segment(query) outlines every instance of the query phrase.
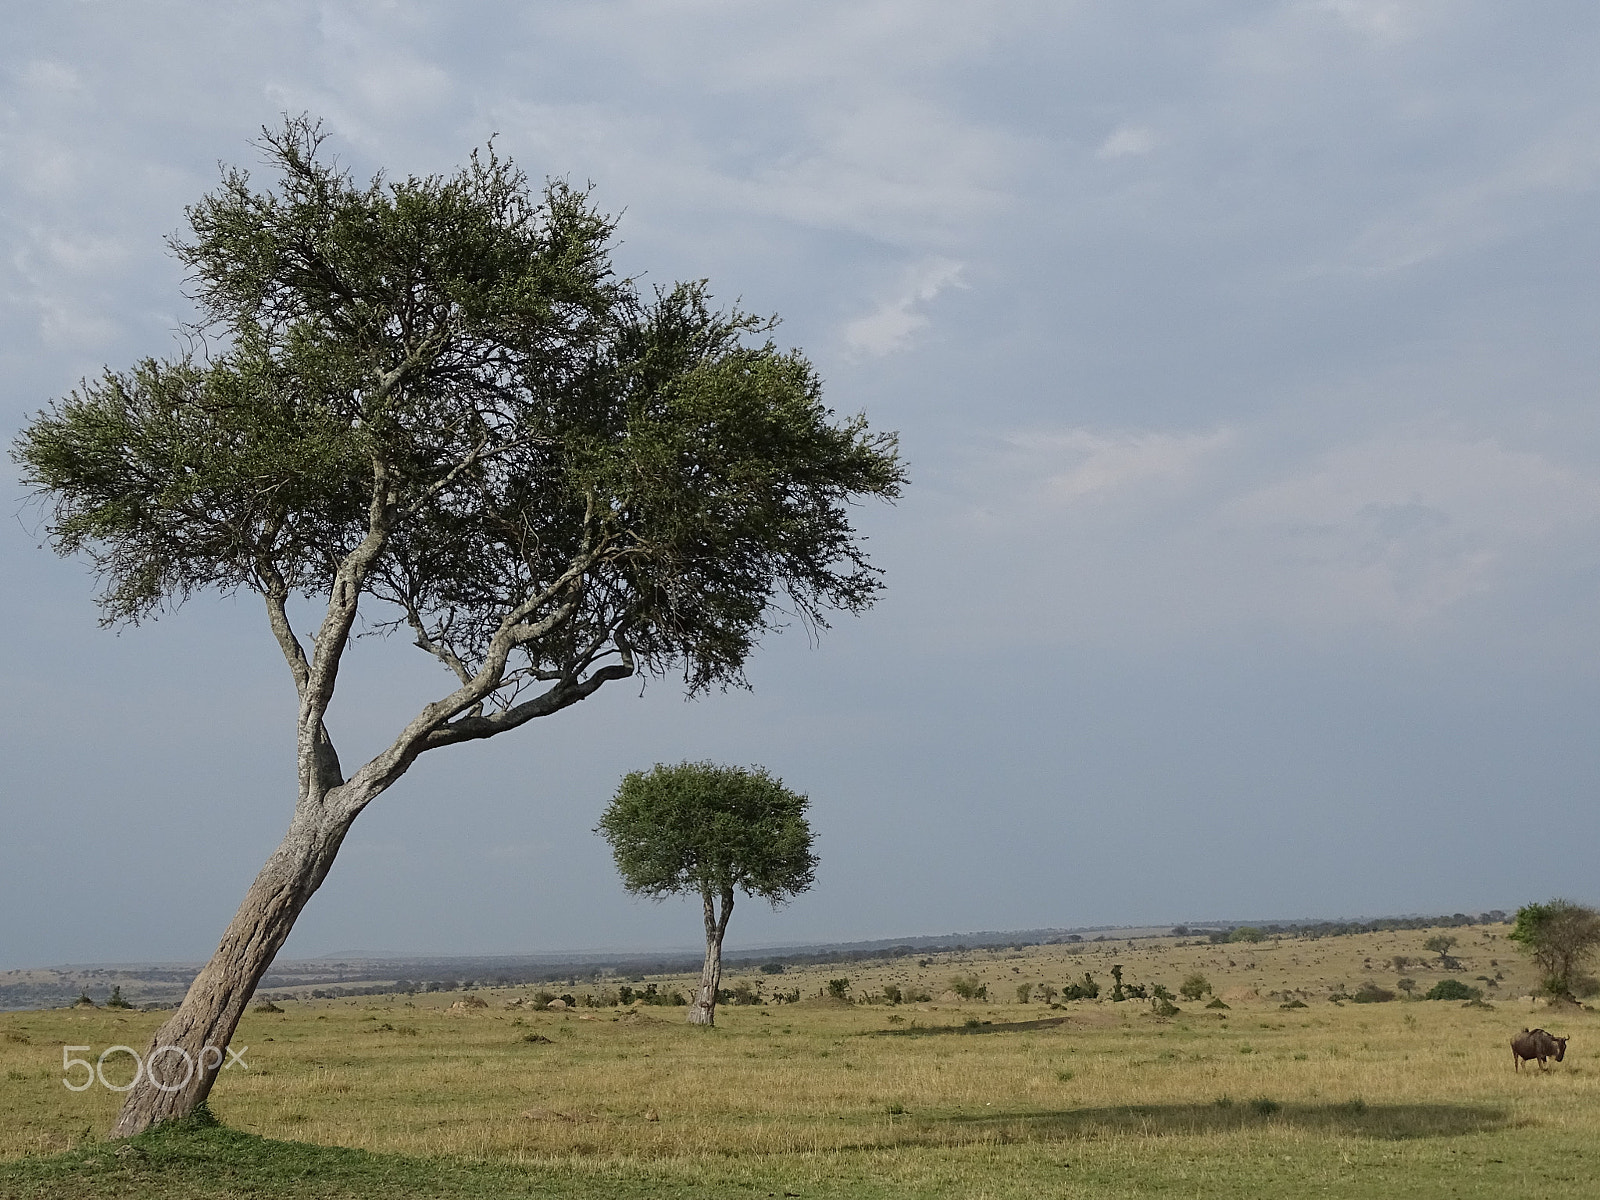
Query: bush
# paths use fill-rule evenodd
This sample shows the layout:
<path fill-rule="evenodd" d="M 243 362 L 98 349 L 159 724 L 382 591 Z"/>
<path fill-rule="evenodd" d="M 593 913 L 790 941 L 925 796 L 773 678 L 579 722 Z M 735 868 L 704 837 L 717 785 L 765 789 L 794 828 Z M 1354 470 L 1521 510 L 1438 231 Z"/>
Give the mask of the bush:
<path fill-rule="evenodd" d="M 1098 998 L 1100 994 L 1100 986 L 1091 973 L 1086 972 L 1080 981 L 1068 983 L 1060 993 L 1062 1001 L 1083 1000 L 1093 1000 Z"/>
<path fill-rule="evenodd" d="M 1179 992 L 1186 1000 L 1197 1001 L 1204 995 L 1211 993 L 1212 988 L 1205 976 L 1197 972 L 1187 977 L 1180 986 Z"/>
<path fill-rule="evenodd" d="M 827 980 L 826 986 L 829 997 L 836 1000 L 843 1001 L 848 999 L 848 994 L 850 981 L 848 977 Z"/>
<path fill-rule="evenodd" d="M 1215 997 L 1205 1005 L 1206 1009 L 1217 1009 L 1226 1010 L 1231 1007 L 1219 997 Z"/>
<path fill-rule="evenodd" d="M 1434 985 L 1425 995 L 1426 1000 L 1473 1000 L 1482 998 L 1482 990 L 1472 987 L 1457 979 L 1445 979 Z"/>
<path fill-rule="evenodd" d="M 892 1005 L 897 1005 L 903 1002 L 904 997 L 901 990 L 897 985 L 891 984 L 885 984 L 883 988 L 883 998 L 886 1003 Z"/>
<path fill-rule="evenodd" d="M 1047 984 L 1038 985 L 1038 994 L 1042 1003 L 1049 1004 L 1053 1004 L 1059 992 L 1054 986 Z"/>
<path fill-rule="evenodd" d="M 1258 943 L 1265 939 L 1265 933 L 1259 928 L 1247 926 L 1241 926 L 1232 930 L 1228 937 L 1228 942 L 1235 942 Z"/>
<path fill-rule="evenodd" d="M 979 983 L 975 975 L 954 976 L 950 982 L 950 990 L 963 1000 L 987 999 L 987 986 Z"/>
<path fill-rule="evenodd" d="M 1016 999 L 1018 1004 L 1027 1004 L 1031 1002 L 1033 989 L 1033 984 L 1025 982 L 1016 985 Z"/>
<path fill-rule="evenodd" d="M 120 984 L 113 987 L 110 995 L 104 1006 L 109 1009 L 131 1009 L 132 1005 L 125 1000 L 121 993 Z"/>
<path fill-rule="evenodd" d="M 741 981 L 728 989 L 719 991 L 718 1002 L 736 1005 L 758 1005 L 762 1003 L 759 984 L 754 984 L 749 981 Z M 652 984 L 647 987 L 644 1002 L 648 1004 L 671 1004 L 670 998 L 655 996 L 656 985 Z"/>
<path fill-rule="evenodd" d="M 1181 1011 L 1169 998 L 1162 996 L 1152 998 L 1152 1008 L 1154 1015 L 1165 1018 L 1175 1016 Z"/>
<path fill-rule="evenodd" d="M 782 974 L 786 971 L 783 963 L 779 962 L 769 962 L 762 965 L 760 969 L 762 973 L 771 975 Z"/>
<path fill-rule="evenodd" d="M 1369 1003 L 1388 1002 L 1396 999 L 1396 993 L 1390 990 L 1378 986 L 1369 982 L 1363 985 L 1351 998 L 1355 1003 Z"/>
<path fill-rule="evenodd" d="M 1416 987 L 1416 980 L 1409 978 L 1402 978 L 1397 981 L 1397 987 L 1403 992 L 1410 996 Z"/>

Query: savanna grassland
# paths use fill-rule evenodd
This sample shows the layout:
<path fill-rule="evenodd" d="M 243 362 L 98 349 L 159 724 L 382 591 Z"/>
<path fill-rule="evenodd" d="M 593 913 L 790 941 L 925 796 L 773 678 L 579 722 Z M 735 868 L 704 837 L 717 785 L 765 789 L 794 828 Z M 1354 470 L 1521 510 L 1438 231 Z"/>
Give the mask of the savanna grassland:
<path fill-rule="evenodd" d="M 803 997 L 798 1003 L 722 1006 L 714 1031 L 687 1027 L 682 1007 L 534 1009 L 531 988 L 476 991 L 484 1006 L 464 1007 L 461 992 L 287 1003 L 283 1013 L 250 1013 L 235 1039 L 249 1065 L 223 1072 L 210 1105 L 222 1128 L 160 1129 L 129 1144 L 103 1143 L 118 1097 L 99 1085 L 77 1094 L 62 1086 L 62 1046 L 144 1045 L 162 1014 L 81 1009 L 0 1013 L 0 1196 L 642 1196 L 726 1194 L 816 1196 L 1590 1197 L 1600 1192 L 1600 1014 L 1531 1001 L 1532 973 L 1498 926 L 1457 929 L 1456 970 L 1422 947 L 1429 930 L 1210 946 L 1167 938 L 936 955 L 730 977 Z M 1198 971 L 1213 991 L 1164 1019 L 1146 1001 L 1109 1002 L 1111 964 L 1131 983 L 1178 985 Z M 1413 978 L 1417 996 L 1447 976 L 1486 990 L 1488 1007 L 1416 999 L 1364 1004 L 1328 998 Z M 1507 1041 L 1526 1024 L 1573 1037 L 1565 1063 L 1514 1073 Z M 1019 984 L 1060 986 L 1088 971 L 1103 985 L 1099 1001 L 1018 1003 Z M 889 1005 L 819 998 L 832 978 L 848 978 L 852 998 L 882 997 L 889 985 L 930 1000 Z M 986 1000 L 955 1000 L 951 980 L 986 989 Z M 105 1064 L 111 1083 L 127 1077 L 132 1063 L 120 1055 Z M 600 999 L 598 986 L 573 983 L 550 989 Z M 651 979 L 662 992 L 688 987 L 687 977 Z"/>

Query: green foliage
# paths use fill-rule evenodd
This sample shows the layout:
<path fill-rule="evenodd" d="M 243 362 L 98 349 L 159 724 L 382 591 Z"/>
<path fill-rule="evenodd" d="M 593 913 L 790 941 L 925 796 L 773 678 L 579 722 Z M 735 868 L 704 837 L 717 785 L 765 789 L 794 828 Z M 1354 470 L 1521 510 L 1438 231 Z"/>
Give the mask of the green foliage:
<path fill-rule="evenodd" d="M 1374 1003 L 1389 1002 L 1397 999 L 1394 991 L 1380 987 L 1368 981 L 1350 997 L 1356 1003 Z"/>
<path fill-rule="evenodd" d="M 886 983 L 883 987 L 883 998 L 886 1004 L 897 1005 L 903 1002 L 903 995 L 901 989 L 896 985 L 892 983 Z"/>
<path fill-rule="evenodd" d="M 1481 990 L 1470 986 L 1458 979 L 1446 979 L 1438 982 L 1425 994 L 1425 1000 L 1470 1000 L 1481 999 L 1483 994 Z"/>
<path fill-rule="evenodd" d="M 1097 999 L 1100 993 L 1100 986 L 1091 973 L 1085 972 L 1081 980 L 1067 983 L 1060 994 L 1063 1001 L 1082 1000 L 1092 1000 Z"/>
<path fill-rule="evenodd" d="M 828 996 L 834 1000 L 843 1001 L 848 999 L 850 981 L 848 977 L 829 979 L 826 985 Z"/>
<path fill-rule="evenodd" d="M 1215 1009 L 1226 1010 L 1232 1007 L 1227 1004 L 1219 997 L 1212 997 L 1214 998 L 1205 1005 L 1206 1009 Z"/>
<path fill-rule="evenodd" d="M 1551 996 L 1572 998 L 1583 969 L 1600 947 L 1600 911 L 1559 898 L 1543 904 L 1528 904 L 1517 911 L 1512 929 L 1507 935 L 1534 959 L 1544 977 L 1543 988 Z"/>
<path fill-rule="evenodd" d="M 1034 985 L 1030 983 L 1025 982 L 1017 984 L 1015 990 L 1017 1003 L 1022 1004 L 1027 1004 L 1031 1002 Z"/>
<path fill-rule="evenodd" d="M 728 989 L 718 991 L 718 1002 L 739 1005 L 758 1005 L 762 1003 L 760 992 L 760 984 L 752 981 L 741 981 Z"/>
<path fill-rule="evenodd" d="M 979 982 L 976 975 L 969 974 L 964 976 L 960 975 L 952 977 L 950 984 L 950 990 L 963 1000 L 987 999 L 987 986 Z"/>
<path fill-rule="evenodd" d="M 805 815 L 809 798 L 790 790 L 761 767 L 743 768 L 688 762 L 628 773 L 596 829 L 609 843 L 625 886 L 629 892 L 659 899 L 678 892 L 730 899 L 735 889 L 765 899 L 775 907 L 812 886 L 817 861 L 811 850 L 812 834 Z"/>
<path fill-rule="evenodd" d="M 1241 926 L 1232 930 L 1228 936 L 1228 942 L 1258 943 L 1264 940 L 1265 934 L 1260 928 L 1248 926 Z"/>
<path fill-rule="evenodd" d="M 1123 983 L 1123 969 L 1120 964 L 1112 965 L 1111 972 L 1113 979 L 1113 987 L 1110 998 L 1113 1003 L 1120 1003 L 1127 999 L 1128 995 Z"/>
<path fill-rule="evenodd" d="M 860 417 L 835 422 L 807 359 L 765 340 L 771 322 L 714 308 L 703 284 L 681 284 L 644 297 L 610 266 L 613 221 L 594 210 L 586 194 L 556 182 L 535 193 L 522 173 L 490 151 L 451 175 L 358 183 L 321 154 L 321 128 L 303 118 L 266 133 L 262 148 L 278 178 L 264 191 L 238 168 L 188 212 L 189 232 L 173 241 L 202 318 L 201 352 L 106 373 L 39 415 L 14 444 L 24 483 L 50 500 L 49 535 L 59 553 L 87 553 L 104 585 L 100 600 L 107 621 L 139 621 L 205 588 L 326 596 L 348 587 L 390 605 L 389 616 L 459 677 L 481 676 L 504 708 L 530 684 L 549 685 L 539 713 L 586 696 L 582 682 L 680 669 L 691 690 L 743 681 L 742 666 L 776 601 L 808 622 L 870 604 L 880 585 L 847 520 L 852 497 L 896 495 L 904 479 L 892 435 L 872 433 Z M 509 724 L 467 709 L 431 714 L 460 739 L 488 736 Z"/>
<path fill-rule="evenodd" d="M 1179 994 L 1189 1001 L 1197 1001 L 1204 995 L 1211 993 L 1212 988 L 1209 982 L 1203 974 L 1197 972 L 1189 975 L 1180 986 Z"/>
<path fill-rule="evenodd" d="M 1399 990 L 1410 996 L 1416 987 L 1416 980 L 1408 977 L 1399 979 L 1396 985 Z"/>
<path fill-rule="evenodd" d="M 124 999 L 121 993 L 120 985 L 114 985 L 105 1006 L 109 1009 L 130 1009 L 134 1007 Z"/>
<path fill-rule="evenodd" d="M 1424 943 L 1424 947 L 1439 956 L 1439 965 L 1447 969 L 1456 969 L 1459 963 L 1450 955 L 1450 951 L 1460 940 L 1454 935 L 1439 934 L 1428 938 Z"/>

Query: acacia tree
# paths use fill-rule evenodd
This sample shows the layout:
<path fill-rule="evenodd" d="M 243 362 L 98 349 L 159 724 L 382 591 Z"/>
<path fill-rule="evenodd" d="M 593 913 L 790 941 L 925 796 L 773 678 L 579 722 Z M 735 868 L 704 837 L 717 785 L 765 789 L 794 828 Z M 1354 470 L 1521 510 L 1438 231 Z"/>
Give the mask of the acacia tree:
<path fill-rule="evenodd" d="M 689 692 L 743 683 L 743 664 L 780 604 L 807 622 L 869 606 L 880 584 L 847 517 L 855 496 L 895 497 L 904 479 L 892 434 L 870 432 L 863 417 L 836 421 L 807 359 L 762 340 L 771 323 L 714 310 L 702 285 L 679 285 L 645 297 L 609 265 L 613 222 L 560 182 L 538 191 L 491 149 L 452 175 L 359 184 L 322 154 L 320 128 L 302 117 L 260 142 L 277 182 L 261 191 L 237 168 L 187 213 L 189 234 L 172 240 L 202 317 L 189 353 L 105 373 L 38 414 L 13 447 L 25 481 L 45 500 L 54 549 L 88 556 L 99 574 L 104 622 L 138 624 L 207 589 L 258 593 L 296 689 L 297 778 L 294 817 L 184 1001 L 151 1041 L 152 1066 L 127 1096 L 113 1132 L 124 1136 L 191 1111 L 206 1098 L 242 1011 L 361 811 L 427 752 L 508 732 L 584 699 L 611 680 L 681 672 Z M 326 720 L 348 643 L 359 631 L 403 631 L 450 679 L 370 760 L 346 772 Z M 304 636 L 291 618 L 309 602 L 316 628 Z"/>
<path fill-rule="evenodd" d="M 702 901 L 706 951 L 701 983 L 687 1015 L 690 1024 L 713 1025 L 721 973 L 721 948 L 737 891 L 767 900 L 775 908 L 812 886 L 817 862 L 806 812 L 808 797 L 791 791 L 761 767 L 745 768 L 686 762 L 627 774 L 596 829 L 609 843 L 627 891 L 659 900 L 674 894 L 698 894 Z"/>
<path fill-rule="evenodd" d="M 1584 966 L 1600 947 L 1600 911 L 1559 898 L 1542 904 L 1530 904 L 1519 908 L 1507 938 L 1518 942 L 1542 970 L 1544 991 L 1554 997 L 1572 999 L 1574 985 Z"/>

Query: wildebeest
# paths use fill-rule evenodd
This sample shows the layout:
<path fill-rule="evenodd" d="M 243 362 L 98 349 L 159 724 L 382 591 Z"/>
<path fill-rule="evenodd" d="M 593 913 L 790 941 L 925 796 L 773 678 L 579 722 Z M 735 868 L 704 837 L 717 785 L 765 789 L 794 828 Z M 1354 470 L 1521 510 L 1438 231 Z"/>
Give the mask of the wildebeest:
<path fill-rule="evenodd" d="M 1519 1070 L 1524 1060 L 1536 1059 L 1541 1070 L 1546 1068 L 1546 1060 L 1553 1057 L 1558 1063 L 1563 1060 L 1568 1038 L 1553 1036 L 1541 1028 L 1530 1030 L 1526 1028 L 1511 1040 L 1515 1068 Z"/>

